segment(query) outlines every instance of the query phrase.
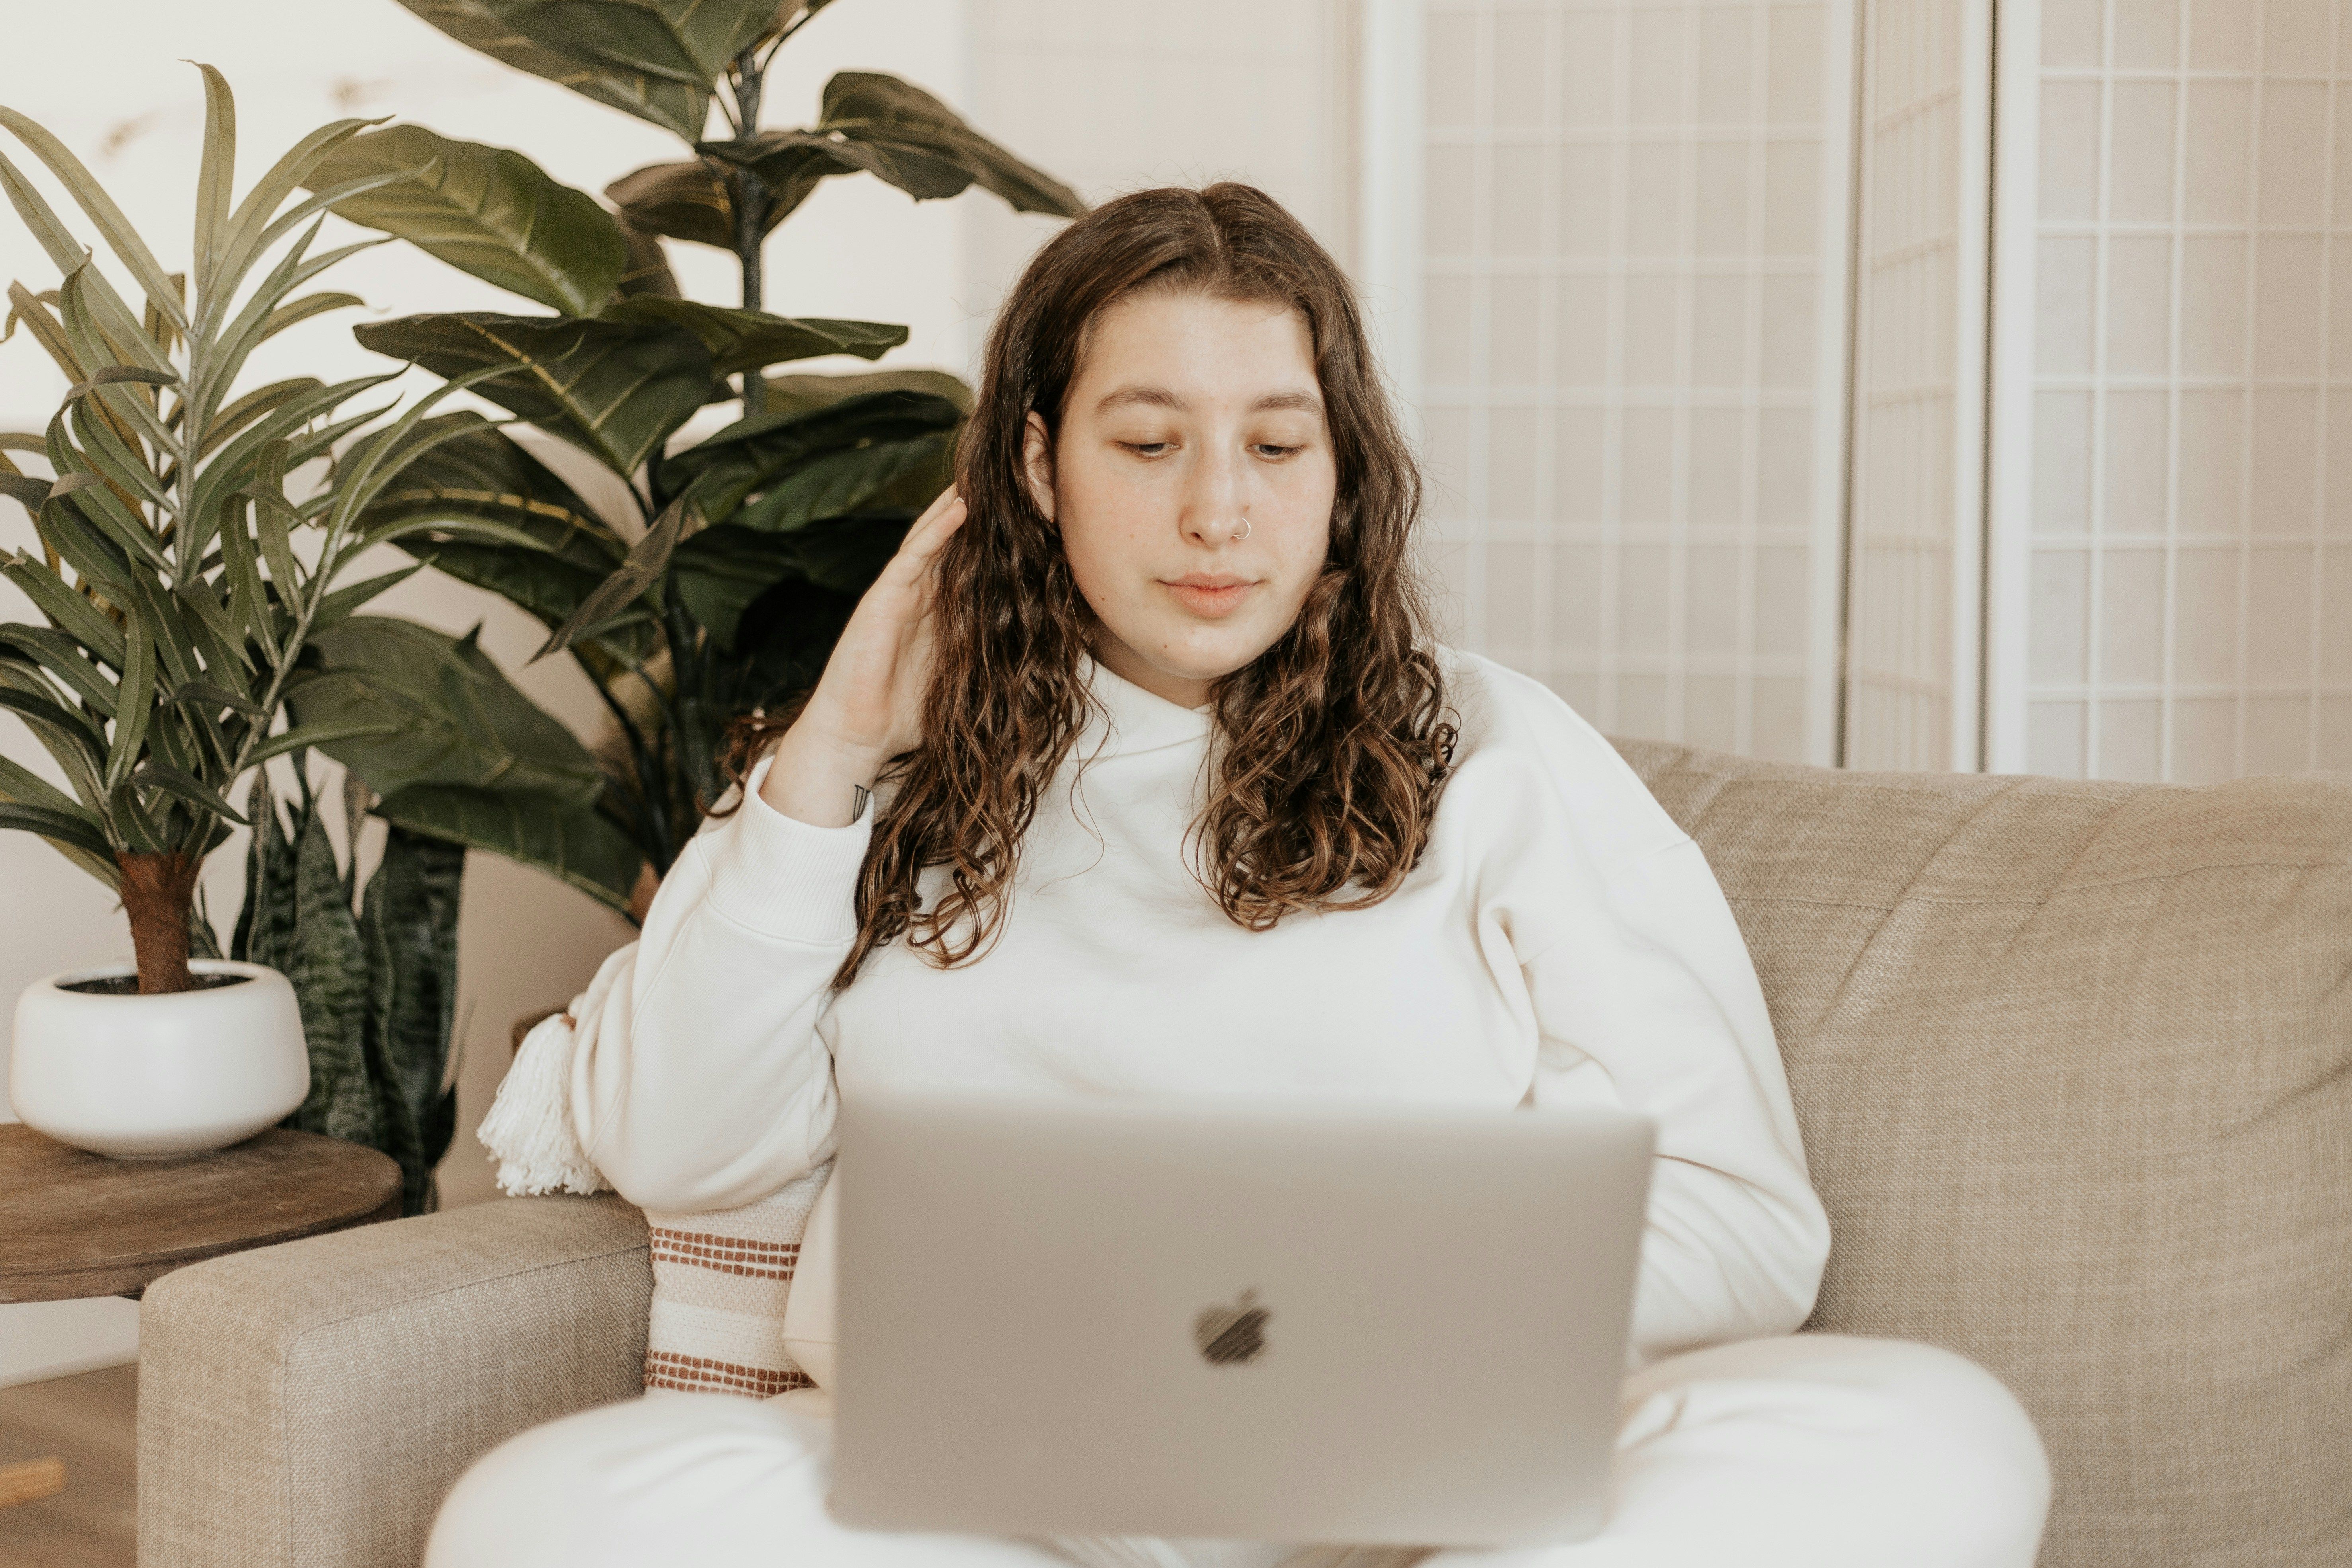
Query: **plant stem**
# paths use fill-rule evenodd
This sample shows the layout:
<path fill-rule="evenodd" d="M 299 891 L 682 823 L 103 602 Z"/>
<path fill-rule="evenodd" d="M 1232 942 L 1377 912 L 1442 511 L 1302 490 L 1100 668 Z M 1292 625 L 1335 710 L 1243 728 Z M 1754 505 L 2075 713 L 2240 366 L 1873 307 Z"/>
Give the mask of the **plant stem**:
<path fill-rule="evenodd" d="M 131 925 L 141 994 L 170 994 L 193 989 L 194 981 L 189 967 L 190 925 L 201 858 L 176 853 L 121 853 L 117 856 L 121 900 Z"/>
<path fill-rule="evenodd" d="M 749 167 L 731 170 L 735 248 L 740 270 L 742 309 L 757 310 L 763 307 L 763 257 L 768 195 L 764 183 Z M 757 133 L 766 63 L 751 48 L 738 55 L 731 79 L 740 136 Z M 763 411 L 767 404 L 761 367 L 754 366 L 742 371 L 740 381 L 742 410 L 747 416 Z"/>

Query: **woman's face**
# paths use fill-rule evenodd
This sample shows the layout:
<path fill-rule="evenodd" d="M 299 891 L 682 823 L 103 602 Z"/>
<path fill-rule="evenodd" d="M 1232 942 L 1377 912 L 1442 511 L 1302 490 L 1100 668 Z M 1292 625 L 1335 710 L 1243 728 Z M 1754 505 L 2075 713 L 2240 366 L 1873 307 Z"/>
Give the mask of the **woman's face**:
<path fill-rule="evenodd" d="M 1205 702 L 1210 682 L 1253 661 L 1288 630 L 1326 561 L 1337 472 L 1306 320 L 1289 305 L 1147 290 L 1121 300 L 1095 318 L 1054 441 L 1038 414 L 1030 414 L 1025 462 L 1036 503 L 1057 524 L 1076 584 L 1095 615 L 1094 657 L 1118 675 L 1185 707 Z"/>

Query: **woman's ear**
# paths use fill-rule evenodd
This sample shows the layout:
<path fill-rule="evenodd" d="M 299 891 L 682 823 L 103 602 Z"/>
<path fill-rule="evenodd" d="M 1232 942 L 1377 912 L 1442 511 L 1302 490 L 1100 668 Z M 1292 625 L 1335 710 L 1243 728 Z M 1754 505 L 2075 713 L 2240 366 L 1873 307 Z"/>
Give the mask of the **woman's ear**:
<path fill-rule="evenodd" d="M 1027 414 L 1023 457 L 1024 474 L 1032 498 L 1041 512 L 1049 521 L 1055 521 L 1055 497 L 1051 436 L 1040 414 L 1033 409 Z"/>

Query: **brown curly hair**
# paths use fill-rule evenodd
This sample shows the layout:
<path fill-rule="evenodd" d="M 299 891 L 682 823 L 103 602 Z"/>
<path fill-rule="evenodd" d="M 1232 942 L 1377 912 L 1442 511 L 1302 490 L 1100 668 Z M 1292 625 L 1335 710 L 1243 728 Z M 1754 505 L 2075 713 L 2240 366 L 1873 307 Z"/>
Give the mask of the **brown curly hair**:
<path fill-rule="evenodd" d="M 881 810 L 856 891 L 857 938 L 833 984 L 847 986 L 871 952 L 902 933 L 943 968 L 974 958 L 1000 931 L 1025 830 L 1086 724 L 1090 700 L 1081 674 L 1094 617 L 1075 583 L 1056 530 L 1037 508 L 1024 476 L 1024 428 L 1033 408 L 1055 433 L 1093 321 L 1110 304 L 1147 288 L 1291 305 L 1307 322 L 1337 465 L 1336 495 L 1326 563 L 1287 633 L 1251 664 L 1213 682 L 1210 700 L 1217 731 L 1206 803 L 1192 829 L 1201 883 L 1235 923 L 1260 931 L 1293 911 L 1369 907 L 1393 893 L 1423 856 L 1457 738 L 1410 547 L 1421 504 L 1420 478 L 1381 384 L 1349 280 L 1293 215 L 1261 190 L 1232 183 L 1139 191 L 1099 205 L 1062 230 L 1034 256 L 995 320 L 957 461 L 968 517 L 939 556 L 933 672 L 924 705 L 922 746 L 892 761 L 882 778 L 896 789 Z M 786 710 L 739 729 L 729 771 L 738 779 L 793 714 Z M 919 876 L 933 866 L 947 867 L 949 886 L 930 909 L 920 908 Z"/>

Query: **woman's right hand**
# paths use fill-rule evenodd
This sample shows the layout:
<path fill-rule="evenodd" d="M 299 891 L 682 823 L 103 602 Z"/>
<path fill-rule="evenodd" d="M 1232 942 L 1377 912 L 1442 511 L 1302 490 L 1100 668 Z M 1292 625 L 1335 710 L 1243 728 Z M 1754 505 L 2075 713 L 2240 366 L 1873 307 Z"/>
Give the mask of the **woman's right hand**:
<path fill-rule="evenodd" d="M 782 740 L 761 791 L 763 800 L 785 815 L 818 826 L 846 826 L 853 819 L 854 787 L 871 787 L 883 764 L 921 742 L 921 710 L 931 670 L 938 552 L 966 518 L 966 506 L 953 488 L 942 492 L 910 527 L 898 552 L 860 600 L 835 647 L 810 700 Z"/>

